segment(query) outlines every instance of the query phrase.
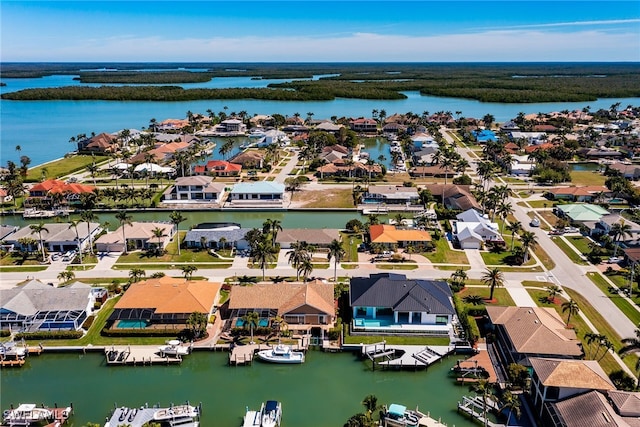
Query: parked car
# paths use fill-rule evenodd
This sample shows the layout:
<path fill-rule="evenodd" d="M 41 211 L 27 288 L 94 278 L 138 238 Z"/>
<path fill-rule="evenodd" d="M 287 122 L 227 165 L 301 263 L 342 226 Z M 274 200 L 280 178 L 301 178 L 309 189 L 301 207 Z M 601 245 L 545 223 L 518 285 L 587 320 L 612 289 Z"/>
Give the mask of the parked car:
<path fill-rule="evenodd" d="M 540 221 L 536 215 L 531 221 L 530 224 L 530 226 L 535 227 L 539 227 L 540 225 Z"/>
<path fill-rule="evenodd" d="M 51 255 L 51 260 L 54 261 L 58 260 L 60 258 L 60 254 L 56 253 L 55 253 Z"/>
<path fill-rule="evenodd" d="M 580 232 L 579 228 L 575 227 L 565 227 L 564 230 L 565 233 L 576 233 Z"/>
<path fill-rule="evenodd" d="M 607 263 L 612 264 L 617 263 L 621 261 L 622 261 L 622 257 L 617 257 L 611 256 L 613 257 L 608 258 Z"/>
<path fill-rule="evenodd" d="M 554 229 L 550 231 L 549 230 L 549 235 L 560 235 L 564 234 L 565 231 L 562 229 Z"/>

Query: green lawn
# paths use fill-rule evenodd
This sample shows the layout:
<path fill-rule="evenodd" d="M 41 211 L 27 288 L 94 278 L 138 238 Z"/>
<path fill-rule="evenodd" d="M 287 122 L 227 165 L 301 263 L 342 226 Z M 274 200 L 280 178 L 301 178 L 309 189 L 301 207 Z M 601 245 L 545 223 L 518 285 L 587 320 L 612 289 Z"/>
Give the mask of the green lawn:
<path fill-rule="evenodd" d="M 562 238 L 558 237 L 551 237 L 551 240 L 555 242 L 569 258 L 575 263 L 581 265 L 586 265 L 589 263 L 582 259 L 580 255 L 575 252 Z"/>
<path fill-rule="evenodd" d="M 451 250 L 446 239 L 444 237 L 432 242 L 435 246 L 435 251 L 422 253 L 429 260 L 434 263 L 459 264 L 469 264 L 466 254 L 461 250 Z"/>
<path fill-rule="evenodd" d="M 4 273 L 13 272 L 35 272 L 47 270 L 48 266 L 32 266 L 28 265 L 26 266 L 1 266 L 0 268 L 0 272 L 6 272 Z"/>
<path fill-rule="evenodd" d="M 176 243 L 175 241 L 167 245 L 167 250 L 165 254 L 159 257 L 153 256 L 146 256 L 145 252 L 141 251 L 134 251 L 121 255 L 115 265 L 127 263 L 152 263 L 156 264 L 165 263 L 210 263 L 217 264 L 232 263 L 232 259 L 222 259 L 205 250 L 195 249 L 182 249 L 180 255 L 177 254 Z M 217 253 L 225 257 L 230 255 L 230 251 L 218 251 Z"/>
<path fill-rule="evenodd" d="M 598 172 L 594 171 L 570 171 L 571 183 L 577 186 L 596 185 L 605 185 L 606 177 Z"/>
<path fill-rule="evenodd" d="M 228 262 L 219 262 L 197 263 L 197 264 L 185 262 L 186 263 L 155 263 L 151 262 L 147 263 L 119 263 L 113 266 L 112 269 L 117 270 L 130 270 L 134 268 L 140 268 L 144 270 L 156 270 L 179 269 L 181 265 L 194 265 L 199 268 L 206 269 L 225 269 L 231 267 L 232 263 L 227 261 Z"/>
<path fill-rule="evenodd" d="M 589 247 L 590 240 L 582 236 L 567 236 L 566 239 L 583 254 L 587 254 L 592 251 Z"/>
<path fill-rule="evenodd" d="M 26 180 L 28 182 L 40 181 L 43 176 L 43 169 L 46 173 L 46 178 L 58 178 L 77 171 L 82 171 L 89 165 L 95 162 L 97 164 L 108 160 L 108 156 L 75 155 L 67 158 L 60 159 L 41 166 L 37 166 L 28 170 Z"/>
<path fill-rule="evenodd" d="M 481 280 L 467 280 L 467 285 L 475 285 L 476 283 L 480 284 L 480 287 L 474 286 L 467 286 L 459 292 L 457 294 L 463 302 L 466 308 L 474 305 L 467 305 L 464 301 L 464 297 L 470 295 L 477 295 L 485 299 L 488 299 L 490 294 L 490 288 L 479 281 Z M 503 288 L 495 288 L 493 296 L 495 301 L 490 305 L 505 306 L 515 306 L 515 304 L 507 290 Z M 474 307 L 480 307 L 486 304 L 482 304 Z"/>
<path fill-rule="evenodd" d="M 370 344 L 379 343 L 383 341 L 390 345 L 429 345 L 448 346 L 450 341 L 448 337 L 430 337 L 408 336 L 388 336 L 366 335 L 355 335 L 345 334 L 344 341 L 347 344 Z"/>
<path fill-rule="evenodd" d="M 414 270 L 418 268 L 419 267 L 415 264 L 407 263 L 379 263 L 381 264 L 376 264 L 376 268 L 386 270 Z"/>
<path fill-rule="evenodd" d="M 490 251 L 491 252 L 482 251 L 481 255 L 486 265 L 511 266 L 519 266 L 519 264 L 511 264 L 507 262 L 512 254 L 510 250 L 510 242 L 511 238 L 510 237 L 505 237 L 506 249 L 500 252 L 496 252 Z M 522 264 L 522 266 L 527 266 L 532 265 L 536 262 L 534 258 L 530 256 L 526 264 Z M 516 245 L 517 247 L 521 245 Z"/>
<path fill-rule="evenodd" d="M 640 324 L 640 313 L 632 304 L 617 293 L 610 292 L 610 285 L 601 275 L 597 273 L 590 272 L 586 274 L 591 280 L 606 296 L 610 298 L 615 305 L 635 324 Z"/>

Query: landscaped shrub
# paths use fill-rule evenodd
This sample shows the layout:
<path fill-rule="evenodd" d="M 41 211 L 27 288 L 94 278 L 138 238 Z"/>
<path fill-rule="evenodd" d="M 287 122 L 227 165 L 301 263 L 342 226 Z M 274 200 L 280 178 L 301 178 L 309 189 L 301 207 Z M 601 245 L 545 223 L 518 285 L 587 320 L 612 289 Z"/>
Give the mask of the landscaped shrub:
<path fill-rule="evenodd" d="M 235 337 L 236 336 L 250 336 L 251 332 L 250 328 L 235 327 L 231 329 L 230 334 Z M 268 327 L 254 327 L 253 332 L 254 336 L 259 335 L 269 335 L 273 333 L 273 329 Z"/>
<path fill-rule="evenodd" d="M 15 339 L 20 340 L 20 339 L 29 340 L 44 340 L 67 339 L 77 339 L 83 336 L 83 331 L 70 331 L 64 330 L 62 331 L 42 331 L 27 333 L 29 332 L 19 333 L 15 335 Z"/>
<path fill-rule="evenodd" d="M 340 338 L 343 327 L 342 326 L 342 320 L 339 316 L 336 321 L 335 327 L 330 329 L 328 334 L 329 340 L 334 341 L 338 340 Z"/>
<path fill-rule="evenodd" d="M 11 332 L 8 330 L 0 330 L 0 337 L 7 337 L 11 335 Z"/>
<path fill-rule="evenodd" d="M 175 337 L 182 333 L 183 329 L 170 328 L 166 329 L 135 328 L 128 329 L 124 328 L 110 329 L 104 328 L 101 332 L 101 336 L 112 337 Z"/>
<path fill-rule="evenodd" d="M 83 329 L 88 330 L 91 326 L 93 323 L 95 319 L 95 316 L 91 315 L 86 318 L 82 326 Z"/>

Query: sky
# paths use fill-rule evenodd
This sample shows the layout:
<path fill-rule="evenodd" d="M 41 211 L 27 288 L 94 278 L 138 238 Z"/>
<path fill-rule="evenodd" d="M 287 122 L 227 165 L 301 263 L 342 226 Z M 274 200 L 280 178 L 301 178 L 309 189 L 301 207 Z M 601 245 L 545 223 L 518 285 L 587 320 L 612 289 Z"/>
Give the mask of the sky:
<path fill-rule="evenodd" d="M 326 1 L 318 0 L 274 2 L 233 0 L 225 1 L 35 1 L 1 0 L 0 5 L 0 61 L 5 62 L 148 62 L 447 62 L 640 61 L 640 1 L 562 1 L 548 0 L 526 1 Z"/>

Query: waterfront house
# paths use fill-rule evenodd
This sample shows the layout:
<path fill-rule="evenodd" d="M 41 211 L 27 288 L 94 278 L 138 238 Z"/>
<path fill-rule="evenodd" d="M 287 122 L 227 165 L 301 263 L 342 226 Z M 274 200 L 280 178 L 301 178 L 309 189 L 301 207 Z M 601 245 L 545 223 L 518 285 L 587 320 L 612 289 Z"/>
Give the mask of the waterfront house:
<path fill-rule="evenodd" d="M 481 206 L 471 192 L 471 185 L 443 184 L 427 184 L 424 188 L 430 192 L 436 200 L 440 200 L 440 202 L 444 195 L 444 206 L 449 209 L 465 211 L 471 209 L 481 210 Z"/>
<path fill-rule="evenodd" d="M 415 177 L 424 177 L 428 176 L 433 177 L 446 177 L 450 178 L 456 176 L 457 172 L 451 168 L 445 168 L 438 164 L 433 164 L 435 165 L 419 166 L 412 167 L 409 171 L 410 176 Z"/>
<path fill-rule="evenodd" d="M 70 227 L 69 223 L 44 223 L 46 229 L 41 232 L 44 245 L 47 251 L 54 252 L 64 252 L 78 249 L 84 250 L 88 247 L 90 239 L 93 240 L 102 230 L 100 223 L 90 223 L 88 228 L 86 221 L 77 225 L 78 236 L 74 227 Z M 38 233 L 32 233 L 33 230 L 27 225 L 14 233 L 4 238 L 5 244 L 17 249 L 24 249 L 34 251 L 38 250 L 40 242 Z M 35 243 L 25 248 L 20 241 L 23 238 L 35 239 Z"/>
<path fill-rule="evenodd" d="M 595 390 L 572 396 L 560 401 L 547 403 L 543 411 L 545 426 L 554 427 L 582 427 L 586 426 L 609 427 L 638 427 L 640 418 L 640 393 L 616 390 L 609 390 L 605 392 Z"/>
<path fill-rule="evenodd" d="M 477 142 L 481 144 L 489 142 L 493 142 L 497 141 L 497 138 L 494 132 L 490 130 L 486 129 L 481 129 L 483 130 L 476 130 L 472 131 L 472 134 L 475 138 Z"/>
<path fill-rule="evenodd" d="M 25 201 L 25 206 L 31 206 L 36 205 L 42 207 L 50 207 L 63 201 L 70 205 L 79 203 L 81 194 L 94 192 L 95 188 L 94 186 L 77 183 L 66 182 L 54 179 L 49 179 L 33 185 L 29 189 L 29 193 L 28 197 Z"/>
<path fill-rule="evenodd" d="M 189 248 L 219 248 L 231 246 L 240 251 L 248 249 L 249 245 L 245 237 L 247 233 L 252 229 L 248 228 L 241 228 L 240 224 L 230 223 L 203 223 L 197 225 L 187 232 L 183 244 Z"/>
<path fill-rule="evenodd" d="M 555 309 L 539 307 L 517 307 L 487 306 L 487 313 L 490 323 L 490 328 L 495 336 L 495 347 L 501 363 L 505 367 L 512 363 L 516 363 L 526 366 L 531 366 L 529 357 L 549 357 L 567 359 L 579 359 L 584 355 L 581 346 L 574 329 L 568 329 L 560 316 Z"/>
<path fill-rule="evenodd" d="M 640 176 L 640 167 L 636 164 L 629 164 L 618 162 L 606 166 L 608 169 L 616 171 L 620 173 L 624 177 L 628 179 L 637 180 Z"/>
<path fill-rule="evenodd" d="M 186 321 L 192 313 L 199 312 L 209 317 L 213 310 L 220 287 L 219 283 L 204 281 L 185 281 L 185 279 L 165 276 L 131 284 L 127 290 L 116 304 L 112 313 L 108 320 L 115 328 L 124 327 L 132 322 L 136 323 L 137 327 L 161 327 L 186 328 Z"/>
<path fill-rule="evenodd" d="M 247 132 L 246 131 L 246 126 L 241 120 L 234 118 L 224 120 L 214 127 L 214 132 L 222 134 L 226 134 L 230 136 L 233 136 Z"/>
<path fill-rule="evenodd" d="M 10 225 L 0 224 L 0 241 L 5 241 L 7 237 L 16 232 L 19 228 L 18 226 L 14 226 Z"/>
<path fill-rule="evenodd" d="M 438 149 L 438 144 L 433 137 L 433 136 L 427 133 L 420 132 L 415 134 L 411 136 L 411 140 L 413 144 L 414 150 L 419 150 L 428 147 L 430 147 L 434 149 Z"/>
<path fill-rule="evenodd" d="M 329 121 L 324 121 L 315 126 L 316 130 L 328 132 L 334 134 L 336 134 L 345 126 L 341 124 L 334 124 L 333 122 Z"/>
<path fill-rule="evenodd" d="M 148 151 L 138 153 L 130 159 L 130 163 L 139 163 L 146 162 L 150 155 L 152 161 L 157 163 L 164 164 L 172 161 L 178 153 L 187 151 L 191 146 L 190 142 L 182 141 L 177 141 L 175 142 L 171 142 L 160 144 L 156 144 L 155 148 Z"/>
<path fill-rule="evenodd" d="M 119 142 L 117 137 L 111 134 L 105 133 L 101 133 L 90 138 L 78 141 L 77 143 L 79 151 L 89 151 L 95 153 L 102 153 L 104 154 L 117 152 L 119 148 Z"/>
<path fill-rule="evenodd" d="M 603 199 L 611 196 L 611 192 L 606 186 L 573 186 L 569 187 L 561 187 L 549 189 L 546 193 L 548 197 L 554 200 L 568 200 L 574 202 L 592 202 L 601 196 Z"/>
<path fill-rule="evenodd" d="M 616 388 L 596 360 L 566 360 L 554 358 L 538 358 L 534 357 L 530 359 L 532 371 L 530 395 L 537 417 L 542 421 L 543 425 L 555 425 L 552 420 L 553 414 L 549 404 L 562 401 L 573 396 L 581 395 L 594 390 L 604 393 Z"/>
<path fill-rule="evenodd" d="M 252 168 L 257 169 L 261 169 L 264 163 L 265 155 L 262 151 L 250 149 L 242 152 L 231 158 L 230 162 L 234 164 L 241 165 L 242 168 L 250 169 Z"/>
<path fill-rule="evenodd" d="M 389 333 L 397 334 L 410 333 L 419 333 L 427 335 L 449 336 L 452 331 L 452 322 L 455 311 L 452 301 L 452 294 L 449 286 L 445 280 L 429 280 L 407 279 L 405 275 L 390 273 L 371 274 L 370 277 L 353 277 L 350 282 L 349 295 L 350 303 L 353 313 L 352 331 L 380 334 Z"/>
<path fill-rule="evenodd" d="M 418 192 L 418 188 L 414 187 L 407 187 L 399 185 L 370 185 L 367 190 L 363 195 L 362 203 L 367 204 L 400 205 L 416 205 L 420 203 L 420 198 Z"/>
<path fill-rule="evenodd" d="M 190 126 L 189 119 L 166 119 L 161 122 L 157 123 L 153 126 L 153 130 L 162 132 L 169 131 L 178 131 L 186 127 Z"/>
<path fill-rule="evenodd" d="M 44 284 L 37 280 L 32 280 L 20 287 L 0 290 L 0 329 L 4 330 L 32 332 L 54 330 L 76 330 L 80 329 L 85 319 L 92 314 L 95 299 L 90 286 L 79 282 L 63 287 L 55 287 Z"/>
<path fill-rule="evenodd" d="M 475 209 L 469 209 L 455 216 L 457 220 L 452 222 L 453 235 L 455 240 L 457 241 L 462 249 L 481 249 L 483 244 L 504 244 L 504 241 L 500 233 L 498 224 L 490 221 L 486 216 L 481 214 Z"/>
<path fill-rule="evenodd" d="M 376 163 L 371 165 L 358 162 L 345 161 L 345 159 L 338 159 L 333 162 L 317 168 L 316 175 L 321 178 L 341 176 L 346 177 L 379 177 L 383 173 L 381 165 Z"/>
<path fill-rule="evenodd" d="M 606 214 L 601 217 L 592 227 L 591 224 L 586 224 L 590 230 L 590 234 L 594 235 L 607 234 L 611 234 L 612 228 L 616 223 L 623 224 L 630 227 L 627 234 L 620 236 L 620 242 L 624 242 L 637 239 L 637 235 L 640 234 L 640 225 L 623 217 L 619 214 Z"/>
<path fill-rule="evenodd" d="M 203 202 L 219 204 L 223 199 L 225 192 L 225 183 L 213 183 L 213 178 L 206 176 L 189 176 L 177 178 L 174 184 L 163 193 L 163 202 L 166 203 L 178 202 L 183 203 L 201 203 Z"/>
<path fill-rule="evenodd" d="M 125 242 L 128 249 L 132 250 L 158 248 L 165 248 L 173 238 L 176 232 L 176 226 L 168 222 L 132 222 L 131 225 L 123 224 L 115 231 L 103 235 L 98 238 L 95 243 L 97 252 L 121 252 L 125 250 Z M 156 228 L 162 230 L 162 236 L 158 237 L 153 233 Z M 126 238 L 126 242 L 122 239 Z"/>
<path fill-rule="evenodd" d="M 284 198 L 285 186 L 280 183 L 268 181 L 240 183 L 235 184 L 230 192 L 227 204 L 231 207 L 282 207 Z"/>
<path fill-rule="evenodd" d="M 233 286 L 230 292 L 226 318 L 230 321 L 229 326 L 239 327 L 243 325 L 242 317 L 251 312 L 257 312 L 260 318 L 259 326 L 267 327 L 271 320 L 277 316 L 281 317 L 288 325 L 288 329 L 301 333 L 314 333 L 313 329 L 327 331 L 333 326 L 336 314 L 334 300 L 334 285 L 317 280 L 306 283 L 291 283 L 285 282 L 274 284 L 255 284 L 251 286 Z"/>
<path fill-rule="evenodd" d="M 431 235 L 426 230 L 408 229 L 397 229 L 395 225 L 376 224 L 369 227 L 369 238 L 371 244 L 379 244 L 388 249 L 392 250 L 398 247 L 405 248 L 412 245 L 415 249 L 431 247 Z"/>
<path fill-rule="evenodd" d="M 209 160 L 206 165 L 199 165 L 194 167 L 194 175 L 209 175 L 219 177 L 236 177 L 240 175 L 242 169 L 242 165 L 233 163 L 227 161 L 219 160 Z"/>
<path fill-rule="evenodd" d="M 278 232 L 276 239 L 276 243 L 280 244 L 280 249 L 290 249 L 293 243 L 300 242 L 305 242 L 316 247 L 317 249 L 327 248 L 333 240 L 341 240 L 340 229 L 290 229 L 286 228 Z"/>
<path fill-rule="evenodd" d="M 375 120 L 368 118 L 359 118 L 357 119 L 351 119 L 349 122 L 350 129 L 356 132 L 361 133 L 377 133 L 377 123 Z"/>
<path fill-rule="evenodd" d="M 544 132 L 528 132 L 512 131 L 508 132 L 508 136 L 512 141 L 523 140 L 527 142 L 527 145 L 541 145 L 547 141 L 547 134 Z"/>

